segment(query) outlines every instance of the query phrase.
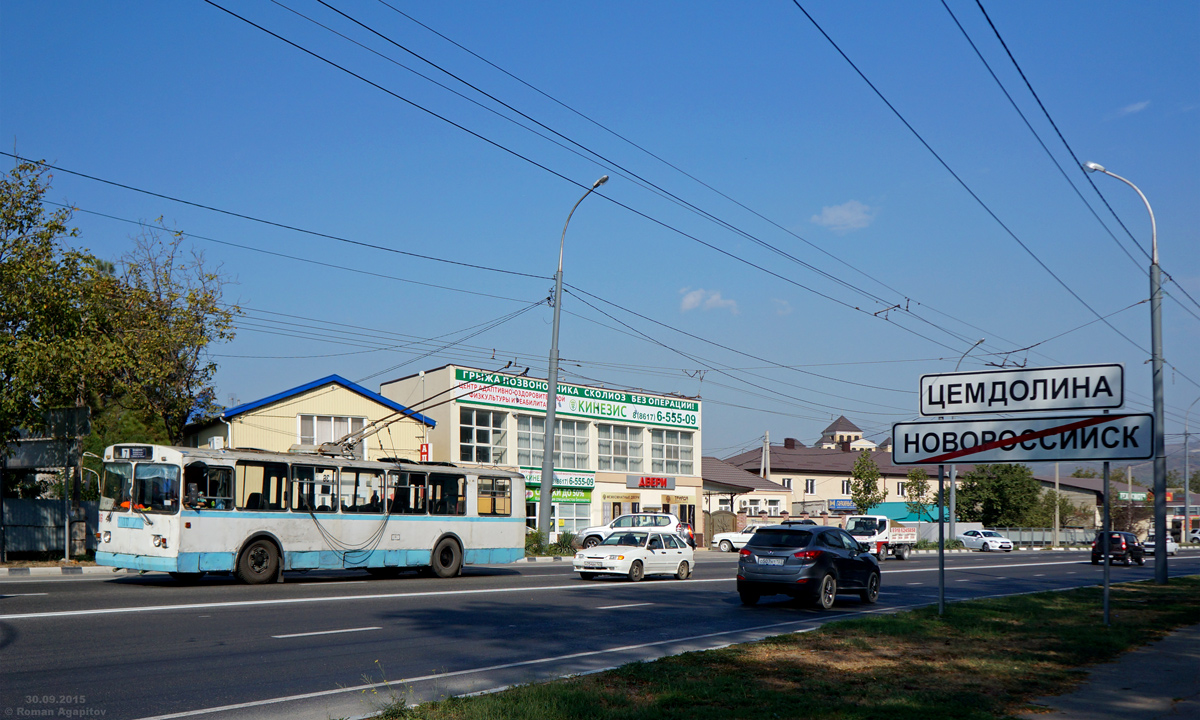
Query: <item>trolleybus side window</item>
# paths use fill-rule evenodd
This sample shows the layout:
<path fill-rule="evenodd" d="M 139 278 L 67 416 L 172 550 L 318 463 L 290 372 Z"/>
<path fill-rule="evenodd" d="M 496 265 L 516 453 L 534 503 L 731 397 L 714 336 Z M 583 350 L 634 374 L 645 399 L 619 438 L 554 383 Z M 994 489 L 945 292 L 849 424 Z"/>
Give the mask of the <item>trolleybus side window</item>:
<path fill-rule="evenodd" d="M 392 472 L 388 475 L 391 486 L 388 496 L 390 514 L 425 514 L 427 506 L 427 479 L 424 473 Z"/>
<path fill-rule="evenodd" d="M 231 510 L 233 505 L 232 482 L 232 472 L 230 468 L 209 466 L 203 462 L 196 462 L 188 465 L 184 470 L 184 486 L 185 490 L 184 505 L 192 510 Z"/>
<path fill-rule="evenodd" d="M 306 466 L 294 465 L 292 469 L 291 509 L 295 511 L 321 513 L 335 512 L 337 508 L 337 477 L 336 468 L 330 467 Z"/>
<path fill-rule="evenodd" d="M 359 468 L 342 468 L 340 473 L 341 483 L 340 495 L 343 513 L 382 513 L 383 503 L 382 498 L 385 491 L 383 485 L 384 471 Z"/>
<path fill-rule="evenodd" d="M 461 475 L 457 475 L 438 473 L 431 473 L 430 478 L 429 499 L 430 513 L 436 515 L 465 515 L 466 478 Z"/>
<path fill-rule="evenodd" d="M 507 516 L 511 515 L 511 481 L 507 478 L 492 478 L 480 477 L 478 481 L 478 515 L 502 515 Z"/>
<path fill-rule="evenodd" d="M 264 511 L 278 511 L 286 508 L 286 488 L 288 480 L 288 466 L 283 463 L 257 462 L 238 462 L 236 468 L 236 496 L 238 509 Z"/>
<path fill-rule="evenodd" d="M 140 463 L 135 467 L 132 491 L 132 501 L 134 509 L 150 512 L 171 514 L 179 511 L 180 507 L 179 497 L 180 493 L 180 467 L 172 465 L 149 463 Z"/>
<path fill-rule="evenodd" d="M 104 468 L 104 474 L 101 484 L 100 510 L 129 510 L 129 504 L 133 471 L 132 463 L 105 463 Z"/>

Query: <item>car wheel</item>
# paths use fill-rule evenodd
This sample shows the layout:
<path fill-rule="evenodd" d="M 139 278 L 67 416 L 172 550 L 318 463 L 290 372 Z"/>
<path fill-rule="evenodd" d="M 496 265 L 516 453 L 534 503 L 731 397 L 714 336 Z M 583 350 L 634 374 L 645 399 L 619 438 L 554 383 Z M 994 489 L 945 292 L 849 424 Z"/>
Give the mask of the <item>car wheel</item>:
<path fill-rule="evenodd" d="M 451 578 L 456 576 L 460 573 L 462 564 L 462 555 L 458 544 L 450 538 L 444 538 L 435 548 L 431 560 L 432 570 L 439 578 Z"/>
<path fill-rule="evenodd" d="M 748 606 L 753 606 L 757 604 L 760 598 L 758 594 L 743 591 L 739 591 L 739 596 L 743 605 Z"/>
<path fill-rule="evenodd" d="M 594 547 L 600 543 L 600 539 L 595 536 L 589 536 L 582 542 L 582 548 L 589 549 Z"/>
<path fill-rule="evenodd" d="M 722 540 L 719 544 L 719 549 L 723 552 L 732 552 L 734 548 L 731 542 L 727 540 Z"/>
<path fill-rule="evenodd" d="M 837 589 L 837 581 L 833 574 L 826 574 L 819 584 L 816 599 L 816 603 L 820 609 L 828 610 L 832 608 L 836 599 Z"/>
<path fill-rule="evenodd" d="M 685 561 L 680 563 L 675 576 L 677 580 L 686 580 L 690 574 L 690 565 Z"/>
<path fill-rule="evenodd" d="M 634 561 L 632 564 L 628 573 L 628 578 L 630 581 L 637 582 L 642 580 L 644 576 L 644 569 L 641 561 Z"/>
<path fill-rule="evenodd" d="M 1145 562 L 1145 560 L 1144 556 L 1139 558 L 1136 561 L 1138 566 L 1144 566 Z"/>
<path fill-rule="evenodd" d="M 1131 558 L 1130 553 L 1126 552 L 1122 560 L 1122 564 L 1127 567 L 1131 565 Z"/>
<path fill-rule="evenodd" d="M 864 603 L 873 604 L 878 600 L 880 588 L 880 573 L 871 573 L 868 579 L 867 586 L 859 595 Z"/>
<path fill-rule="evenodd" d="M 586 580 L 592 580 L 596 578 L 596 573 L 588 572 L 581 572 L 580 575 L 581 579 Z"/>
<path fill-rule="evenodd" d="M 982 552 L 988 552 L 991 550 L 990 545 L 989 543 L 985 542 L 981 545 L 980 550 Z"/>

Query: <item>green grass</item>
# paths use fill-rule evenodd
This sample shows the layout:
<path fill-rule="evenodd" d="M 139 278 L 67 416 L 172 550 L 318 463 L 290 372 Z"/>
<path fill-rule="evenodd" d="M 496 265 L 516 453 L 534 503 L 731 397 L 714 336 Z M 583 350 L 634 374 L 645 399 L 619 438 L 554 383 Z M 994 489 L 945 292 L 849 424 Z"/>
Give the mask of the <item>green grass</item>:
<path fill-rule="evenodd" d="M 1103 627 L 1100 590 L 1093 588 L 949 604 L 941 618 L 933 608 L 840 621 L 810 633 L 785 635 L 714 651 L 689 653 L 648 663 L 634 663 L 608 672 L 516 688 L 485 696 L 449 699 L 413 707 L 395 707 L 387 717 L 432 720 L 536 719 L 657 720 L 728 720 L 732 718 L 810 718 L 848 720 L 927 720 L 944 717 L 960 720 L 1009 717 L 1034 697 L 1067 691 L 1084 676 L 1083 666 L 1110 660 L 1122 652 L 1158 638 L 1175 628 L 1200 622 L 1200 577 L 1173 578 L 1168 586 L 1132 582 L 1113 586 L 1111 598 L 1112 626 Z"/>

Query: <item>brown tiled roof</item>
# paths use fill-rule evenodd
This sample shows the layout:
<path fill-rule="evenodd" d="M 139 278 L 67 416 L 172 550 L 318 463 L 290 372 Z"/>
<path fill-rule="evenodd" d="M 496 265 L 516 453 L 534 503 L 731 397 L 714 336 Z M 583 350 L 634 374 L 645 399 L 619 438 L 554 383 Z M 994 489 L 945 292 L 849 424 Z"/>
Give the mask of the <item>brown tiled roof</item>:
<path fill-rule="evenodd" d="M 851 432 L 862 433 L 861 429 L 856 426 L 844 416 L 839 416 L 834 422 L 823 431 L 823 435 L 831 435 L 840 432 Z"/>
<path fill-rule="evenodd" d="M 706 482 L 711 481 L 719 484 L 746 488 L 746 491 L 766 491 L 789 492 L 784 486 L 761 477 L 754 473 L 733 466 L 726 462 L 714 457 L 702 457 L 702 479 Z"/>

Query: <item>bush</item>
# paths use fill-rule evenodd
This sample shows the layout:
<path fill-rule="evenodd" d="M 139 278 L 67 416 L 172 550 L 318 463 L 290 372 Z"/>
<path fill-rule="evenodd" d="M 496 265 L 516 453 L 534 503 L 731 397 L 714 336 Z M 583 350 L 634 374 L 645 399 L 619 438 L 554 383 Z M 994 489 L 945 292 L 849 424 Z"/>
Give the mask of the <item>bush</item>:
<path fill-rule="evenodd" d="M 928 540 L 922 539 L 917 542 L 913 549 L 922 550 L 936 550 L 938 546 L 937 540 Z M 965 545 L 960 541 L 947 539 L 944 544 L 947 550 L 956 549 L 964 549 Z"/>
<path fill-rule="evenodd" d="M 525 551 L 526 556 L 538 556 L 546 554 L 546 536 L 539 529 L 526 534 Z"/>
<path fill-rule="evenodd" d="M 575 551 L 574 545 L 576 537 L 574 533 L 568 532 L 561 532 L 553 548 L 555 554 L 568 555 L 573 555 Z"/>

